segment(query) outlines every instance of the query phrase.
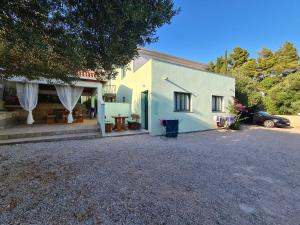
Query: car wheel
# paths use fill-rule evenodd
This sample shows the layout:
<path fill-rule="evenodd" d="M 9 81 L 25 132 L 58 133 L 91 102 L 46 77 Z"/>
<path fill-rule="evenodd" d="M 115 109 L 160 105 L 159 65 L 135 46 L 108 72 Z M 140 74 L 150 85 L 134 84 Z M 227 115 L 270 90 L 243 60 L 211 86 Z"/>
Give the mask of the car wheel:
<path fill-rule="evenodd" d="M 264 126 L 268 128 L 273 128 L 275 125 L 273 121 L 271 120 L 268 120 L 264 121 Z"/>

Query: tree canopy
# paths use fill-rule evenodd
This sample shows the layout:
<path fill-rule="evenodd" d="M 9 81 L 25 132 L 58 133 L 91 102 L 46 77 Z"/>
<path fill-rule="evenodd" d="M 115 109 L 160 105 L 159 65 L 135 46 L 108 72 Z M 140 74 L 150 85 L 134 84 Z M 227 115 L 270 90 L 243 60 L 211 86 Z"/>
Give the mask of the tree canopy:
<path fill-rule="evenodd" d="M 250 107 L 255 106 L 265 109 L 272 113 L 288 113 L 286 114 L 300 113 L 300 59 L 297 50 L 292 43 L 287 42 L 280 48 L 274 52 L 268 48 L 264 48 L 258 52 L 258 58 L 249 58 L 249 54 L 247 50 L 239 47 L 234 48 L 228 60 L 224 60 L 228 54 L 226 50 L 225 55 L 217 58 L 216 63 L 210 62 L 210 71 L 223 74 L 230 74 L 236 77 L 236 96 L 239 101 L 245 105 Z M 225 72 L 220 68 L 226 68 L 226 72 Z"/>
<path fill-rule="evenodd" d="M 137 54 L 138 47 L 157 41 L 156 30 L 163 25 L 171 22 L 172 17 L 180 11 L 174 8 L 173 0 L 110 0 L 96 1 L 48 0 L 32 1 L 22 0 L 18 1 L 10 0 L 5 0 L 1 3 L 0 20 L 0 77 L 5 78 L 13 76 L 23 76 L 30 79 L 45 78 L 67 81 L 74 79 L 80 70 L 90 69 L 96 71 L 96 75 L 111 78 L 116 74 L 115 69 L 127 65 Z"/>

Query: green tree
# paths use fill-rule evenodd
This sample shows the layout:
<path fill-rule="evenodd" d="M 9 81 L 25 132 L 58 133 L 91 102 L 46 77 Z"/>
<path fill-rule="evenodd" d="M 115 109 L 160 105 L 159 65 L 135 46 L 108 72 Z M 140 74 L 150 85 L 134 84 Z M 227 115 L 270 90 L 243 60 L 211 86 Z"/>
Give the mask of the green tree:
<path fill-rule="evenodd" d="M 221 70 L 223 66 L 224 62 L 224 58 L 221 56 L 222 57 L 218 57 L 215 65 L 215 71 L 213 72 L 217 73 L 221 73 Z"/>
<path fill-rule="evenodd" d="M 78 71 L 84 69 L 91 69 L 96 71 L 96 75 L 109 78 L 116 74 L 115 70 L 128 64 L 133 57 L 137 55 L 138 47 L 157 41 L 156 30 L 163 25 L 171 22 L 172 17 L 179 12 L 174 7 L 173 0 L 109 0 L 97 1 L 43 0 L 35 1 L 21 0 L 17 1 L 11 0 L 1 1 L 0 20 L 0 77 L 6 78 L 16 75 L 34 79 L 42 77 L 47 78 L 53 78 L 67 81 L 74 78 Z"/>
<path fill-rule="evenodd" d="M 257 64 L 255 59 L 251 59 L 247 61 L 240 66 L 233 69 L 232 73 L 236 75 L 240 75 L 252 78 L 256 76 L 257 74 Z"/>
<path fill-rule="evenodd" d="M 281 82 L 282 80 L 281 78 L 277 77 L 266 77 L 266 78 L 259 82 L 258 86 L 260 90 L 265 92 L 266 93 L 268 91 L 277 84 Z"/>
<path fill-rule="evenodd" d="M 273 53 L 272 50 L 265 48 L 263 48 L 258 54 L 259 56 L 257 60 L 258 63 L 257 68 L 261 74 L 265 74 L 267 75 L 272 73 L 273 72 L 273 68 L 276 63 L 276 57 Z"/>
<path fill-rule="evenodd" d="M 227 53 L 227 51 L 226 49 L 224 56 L 221 68 L 220 67 L 220 72 L 221 74 L 225 74 L 226 75 L 230 73 L 229 68 L 229 61 Z"/>
<path fill-rule="evenodd" d="M 258 89 L 257 87 L 258 87 L 257 81 L 254 80 L 248 77 L 240 75 L 239 75 L 237 76 L 236 77 L 236 97 L 243 105 L 251 107 L 252 106 L 254 106 L 261 105 L 262 101 L 262 95 Z"/>
<path fill-rule="evenodd" d="M 215 65 L 213 61 L 211 61 L 210 60 L 209 65 L 208 71 L 211 72 L 215 72 Z"/>
<path fill-rule="evenodd" d="M 249 55 L 248 51 L 239 47 L 235 47 L 230 55 L 230 58 L 231 64 L 233 68 L 234 69 L 241 66 L 246 62 L 248 61 Z"/>
<path fill-rule="evenodd" d="M 285 70 L 289 69 L 293 69 L 299 66 L 299 56 L 297 52 L 297 50 L 292 43 L 288 42 L 286 42 L 282 47 L 275 52 L 276 59 L 276 63 L 274 66 L 274 71 L 278 74 L 279 74 Z"/>
<path fill-rule="evenodd" d="M 300 72 L 297 73 L 293 74 L 292 74 L 287 77 L 282 81 L 284 82 L 279 83 L 273 87 L 269 90 L 268 94 L 264 100 L 265 105 L 268 111 L 274 114 L 292 114 L 299 113 L 300 111 Z"/>
<path fill-rule="evenodd" d="M 223 56 L 218 57 L 215 64 L 211 61 L 209 63 L 209 69 L 207 69 L 211 72 L 223 74 L 230 74 L 229 61 L 229 59 L 227 55 L 227 50 L 226 50 L 223 58 Z"/>
<path fill-rule="evenodd" d="M 269 48 L 263 48 L 258 54 L 257 59 L 249 59 L 249 55 L 248 51 L 239 47 L 234 48 L 229 59 L 229 65 L 225 64 L 224 65 L 226 53 L 224 57 L 218 57 L 216 64 L 211 63 L 214 72 L 219 73 L 226 71 L 236 77 L 236 98 L 243 104 L 247 106 L 253 106 L 266 107 L 267 110 L 273 113 L 296 113 L 300 112 L 300 102 L 299 98 L 300 92 L 298 88 L 299 83 L 297 79 L 299 75 L 291 74 L 284 78 L 277 76 L 283 72 L 283 71 L 299 67 L 299 57 L 296 49 L 292 43 L 287 42 L 279 49 L 274 53 Z M 262 79 L 257 79 L 257 75 L 262 75 Z"/>

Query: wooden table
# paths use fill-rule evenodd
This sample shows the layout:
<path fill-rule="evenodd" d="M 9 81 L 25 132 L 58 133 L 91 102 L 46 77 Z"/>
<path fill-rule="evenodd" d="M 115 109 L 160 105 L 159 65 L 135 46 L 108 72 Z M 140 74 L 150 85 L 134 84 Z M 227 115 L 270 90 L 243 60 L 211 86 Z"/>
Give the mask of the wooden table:
<path fill-rule="evenodd" d="M 125 119 L 129 117 L 127 116 L 113 116 L 111 117 L 115 119 L 115 124 L 114 129 L 117 131 L 127 130 L 126 129 Z"/>

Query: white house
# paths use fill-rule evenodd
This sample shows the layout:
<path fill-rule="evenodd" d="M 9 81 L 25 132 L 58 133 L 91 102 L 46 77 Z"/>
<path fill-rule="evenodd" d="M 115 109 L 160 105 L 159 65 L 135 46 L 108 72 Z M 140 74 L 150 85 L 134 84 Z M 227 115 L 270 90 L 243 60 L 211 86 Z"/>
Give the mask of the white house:
<path fill-rule="evenodd" d="M 141 49 L 137 58 L 132 61 L 126 69 L 120 69 L 119 74 L 115 80 L 111 80 L 104 86 L 104 90 L 107 90 L 103 97 L 107 101 L 111 101 L 127 103 L 131 106 L 131 112 L 141 115 L 141 120 L 142 128 L 147 129 L 151 135 L 159 135 L 164 133 L 159 121 L 166 119 L 179 119 L 179 132 L 188 132 L 206 130 L 216 128 L 216 124 L 214 120 L 214 115 L 226 115 L 228 105 L 235 93 L 235 81 L 234 77 L 207 72 L 208 67 L 207 65 L 145 49 Z"/>
<path fill-rule="evenodd" d="M 31 124 L 36 119 L 41 119 L 43 123 L 50 122 L 48 110 L 57 108 L 61 113 L 61 108 L 64 108 L 65 124 L 72 123 L 72 114 L 80 96 L 96 96 L 98 101 L 97 119 L 103 135 L 105 134 L 105 119 L 114 122 L 112 117 L 120 115 L 127 117 L 134 113 L 140 115 L 142 128 L 148 130 L 151 135 L 159 135 L 164 133 L 161 124 L 161 120 L 171 120 L 175 119 L 179 121 L 179 132 L 189 132 L 207 130 L 216 128 L 216 123 L 213 118 L 217 115 L 226 115 L 228 105 L 235 93 L 235 81 L 233 77 L 208 72 L 208 66 L 204 64 L 144 49 L 139 49 L 139 56 L 130 63 L 127 68 L 118 70 L 118 76 L 113 80 L 103 82 L 94 78 L 92 70 L 81 74 L 81 79 L 72 86 L 60 85 L 54 81 L 42 80 L 31 81 L 18 77 L 5 81 L 6 85 L 12 85 L 15 91 L 13 96 L 18 102 L 18 115 L 25 114 L 27 118 L 27 123 Z M 6 111 L 0 113 L 0 126 L 6 126 L 5 122 L 16 115 L 16 111 L 10 110 L 6 100 Z M 56 102 L 44 102 L 36 96 L 44 95 L 56 98 Z M 66 112 L 68 112 L 68 121 L 66 117 Z"/>

